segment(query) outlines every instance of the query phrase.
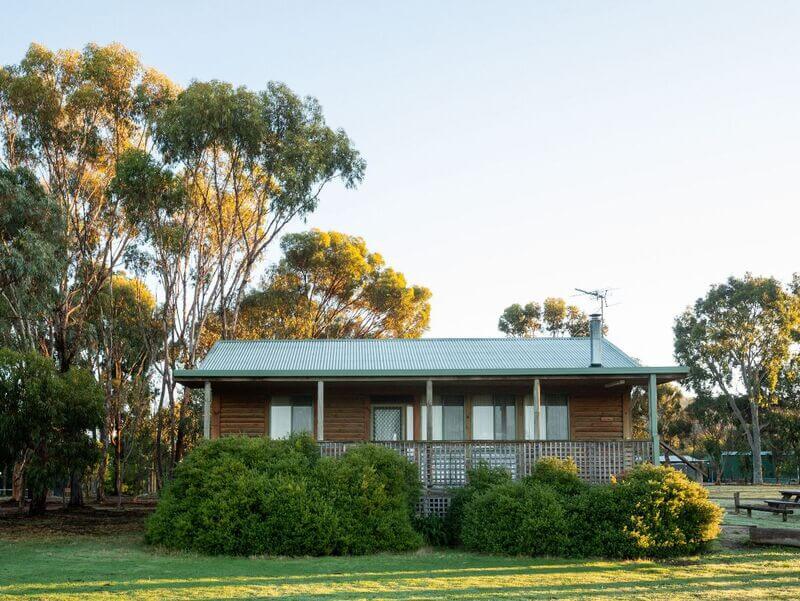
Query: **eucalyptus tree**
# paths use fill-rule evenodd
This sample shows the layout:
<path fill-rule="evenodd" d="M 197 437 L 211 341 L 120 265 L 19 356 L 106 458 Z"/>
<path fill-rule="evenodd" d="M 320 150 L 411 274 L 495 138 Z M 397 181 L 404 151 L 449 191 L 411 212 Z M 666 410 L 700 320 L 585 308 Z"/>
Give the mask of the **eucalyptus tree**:
<path fill-rule="evenodd" d="M 64 218 L 58 230 L 52 232 L 53 239 L 64 239 L 65 259 L 58 266 L 56 290 L 40 347 L 54 358 L 62 371 L 66 371 L 82 352 L 87 324 L 87 311 L 117 266 L 123 261 L 131 237 L 119 199 L 108 192 L 119 158 L 128 148 L 152 149 L 152 127 L 159 112 L 174 95 L 176 89 L 162 74 L 142 66 L 136 54 L 117 44 L 105 46 L 89 44 L 82 51 L 64 50 L 55 52 L 33 43 L 20 62 L 4 68 L 0 74 L 0 132 L 3 136 L 0 159 L 9 167 L 23 166 L 30 169 L 61 208 Z"/>
<path fill-rule="evenodd" d="M 51 360 L 35 352 L 19 353 L 0 348 L 0 438 L 4 442 L 0 446 L 0 463 L 14 463 L 32 493 L 30 514 L 44 513 L 48 489 L 68 479 L 71 483 L 80 482 L 80 476 L 97 458 L 97 448 L 87 432 L 97 427 L 102 418 L 103 393 L 93 375 L 88 371 L 78 368 L 71 368 L 66 372 L 57 372 Z M 73 489 L 73 498 L 80 497 Z"/>
<path fill-rule="evenodd" d="M 286 235 L 281 242 L 283 256 L 265 278 L 261 286 L 247 294 L 243 299 L 237 336 L 244 338 L 412 338 L 421 336 L 428 327 L 430 311 L 430 291 L 425 287 L 408 285 L 403 274 L 387 266 L 380 255 L 369 251 L 364 240 L 358 237 L 331 231 L 311 231 Z"/>
<path fill-rule="evenodd" d="M 148 376 L 152 365 L 159 353 L 160 328 L 155 297 L 142 280 L 118 272 L 109 280 L 95 299 L 90 316 L 93 333 L 89 337 L 90 356 L 99 379 L 105 386 L 105 418 L 100 430 L 102 450 L 98 471 L 97 499 L 102 501 L 105 496 L 105 477 L 110 444 L 113 448 L 114 492 L 120 494 L 126 459 L 134 452 L 140 439 L 135 432 L 150 413 L 150 384 Z"/>
<path fill-rule="evenodd" d="M 564 336 L 589 336 L 589 317 L 575 305 L 568 305 L 563 298 L 555 297 L 547 297 L 542 305 L 537 302 L 530 302 L 523 306 L 519 304 L 512 304 L 504 310 L 498 322 L 498 329 L 508 336 L 523 337 L 534 337 L 541 334 L 545 334 L 553 337 Z M 607 325 L 603 323 L 603 331 L 607 333 Z"/>
<path fill-rule="evenodd" d="M 758 277 L 747 274 L 742 278 L 731 277 L 725 283 L 712 286 L 708 293 L 675 320 L 675 358 L 690 368 L 689 382 L 698 395 L 708 396 L 718 393 L 724 397 L 735 421 L 740 427 L 752 452 L 753 483 L 762 483 L 762 435 L 761 408 L 776 402 L 776 390 L 780 375 L 791 357 L 793 343 L 800 329 L 800 298 L 774 278 Z M 738 397 L 744 399 L 745 411 L 737 401 Z"/>
<path fill-rule="evenodd" d="M 283 84 L 270 83 L 264 91 L 257 92 L 218 81 L 192 83 L 166 107 L 155 126 L 158 155 L 132 150 L 123 157 L 112 193 L 122 200 L 139 237 L 145 260 L 159 280 L 163 293 L 161 382 L 158 416 L 166 401 L 169 419 L 177 422 L 164 425 L 171 432 L 172 464 L 183 455 L 187 413 L 193 403 L 187 389 L 182 400 L 176 398 L 172 370 L 177 362 L 189 368 L 197 362 L 207 324 L 212 317 L 219 321 L 219 334 L 225 339 L 235 334 L 242 298 L 267 249 L 292 220 L 304 217 L 315 209 L 326 184 L 338 179 L 348 187 L 356 186 L 363 178 L 365 163 L 344 132 L 327 127 L 318 102 L 312 98 L 301 99 Z M 156 444 L 160 444 L 162 427 L 160 422 Z"/>
<path fill-rule="evenodd" d="M 66 253 L 62 232 L 64 219 L 60 206 L 47 194 L 31 172 L 21 166 L 12 170 L 0 168 L 0 335 L 4 345 L 23 350 L 47 350 L 40 347 L 47 339 L 46 323 L 56 299 L 58 276 L 62 268 Z"/>
<path fill-rule="evenodd" d="M 51 233 L 51 239 L 63 241 L 63 258 L 51 265 L 55 272 L 54 294 L 40 294 L 38 301 L 50 305 L 34 316 L 43 320 L 28 330 L 38 332 L 37 348 L 54 359 L 60 370 L 66 372 L 72 364 L 86 362 L 91 307 L 116 268 L 125 261 L 132 237 L 121 201 L 109 191 L 119 159 L 130 147 L 150 151 L 153 147 L 153 126 L 158 115 L 175 96 L 177 88 L 157 71 L 144 67 L 136 54 L 117 44 L 105 46 L 89 44 L 82 51 L 68 50 L 53 51 L 33 43 L 20 62 L 6 67 L 0 73 L 0 160 L 9 168 L 25 167 L 31 170 L 60 208 L 63 219 Z M 72 491 L 80 491 L 79 482 L 72 482 Z"/>
<path fill-rule="evenodd" d="M 511 305 L 504 310 L 498 322 L 498 329 L 508 336 L 521 337 L 535 337 L 542 329 L 542 314 L 541 305 L 535 302 L 531 302 L 523 306 L 517 303 Z"/>

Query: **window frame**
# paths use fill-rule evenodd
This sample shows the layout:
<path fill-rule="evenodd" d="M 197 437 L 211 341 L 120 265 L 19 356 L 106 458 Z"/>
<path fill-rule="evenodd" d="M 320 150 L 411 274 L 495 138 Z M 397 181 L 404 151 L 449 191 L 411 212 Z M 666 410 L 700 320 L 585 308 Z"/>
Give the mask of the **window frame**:
<path fill-rule="evenodd" d="M 454 392 L 454 393 L 435 394 L 433 399 L 434 417 L 434 427 L 436 424 L 436 408 L 440 407 L 440 416 L 438 420 L 441 428 L 437 435 L 435 428 L 433 428 L 433 442 L 458 442 L 468 440 L 467 417 L 467 407 L 468 393 Z M 454 406 L 461 407 L 461 438 L 455 439 L 444 437 L 445 428 L 444 411 L 444 406 Z M 420 440 L 427 441 L 427 408 L 423 398 L 420 405 L 421 414 L 420 421 Z M 456 398 L 460 398 L 460 403 L 453 402 Z"/>
<path fill-rule="evenodd" d="M 571 440 L 570 398 L 567 393 L 555 392 L 550 393 L 543 393 L 541 401 L 541 417 L 543 421 L 543 440 L 558 441 L 567 441 Z M 550 438 L 547 431 L 548 423 L 548 406 L 564 407 L 566 412 L 566 418 L 565 422 L 566 430 L 566 438 Z M 556 397 L 559 401 L 563 401 L 563 406 L 561 403 L 551 404 L 548 401 Z"/>
<path fill-rule="evenodd" d="M 409 403 L 399 402 L 385 401 L 387 402 L 377 402 L 371 403 L 370 410 L 370 421 L 369 425 L 370 429 L 369 441 L 386 442 L 400 442 L 408 440 L 408 409 Z M 375 430 L 374 426 L 375 414 L 375 409 L 399 409 L 401 416 L 401 437 L 396 441 L 378 441 L 375 437 Z M 413 440 L 413 432 L 412 437 Z"/>
<path fill-rule="evenodd" d="M 314 399 L 312 395 L 308 394 L 290 394 L 288 395 L 274 395 L 270 397 L 269 412 L 269 421 L 268 425 L 269 433 L 269 438 L 275 440 L 284 440 L 290 436 L 305 433 L 314 437 L 315 431 Z M 277 437 L 273 436 L 273 425 L 275 421 L 273 418 L 273 407 L 289 407 L 289 435 Z M 306 407 L 310 408 L 311 417 L 310 430 L 294 431 L 294 417 L 295 407 Z"/>
<path fill-rule="evenodd" d="M 518 420 L 517 410 L 518 402 L 518 396 L 512 393 L 495 393 L 477 394 L 473 395 L 471 401 L 471 440 L 482 441 L 510 441 L 517 440 L 518 436 L 517 432 Z M 476 438 L 476 426 L 477 422 L 475 408 L 476 406 L 481 407 L 487 407 L 491 408 L 491 426 L 492 438 Z M 497 408 L 507 409 L 511 407 L 511 413 L 513 421 L 512 436 L 497 437 Z M 501 424 L 501 431 L 506 433 L 508 429 L 508 412 L 500 410 Z"/>

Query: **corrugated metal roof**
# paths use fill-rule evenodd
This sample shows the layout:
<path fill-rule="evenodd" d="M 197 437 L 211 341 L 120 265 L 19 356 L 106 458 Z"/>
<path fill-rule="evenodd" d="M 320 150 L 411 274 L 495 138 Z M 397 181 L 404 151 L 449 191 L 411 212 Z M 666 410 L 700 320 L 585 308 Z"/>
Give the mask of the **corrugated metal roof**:
<path fill-rule="evenodd" d="M 588 338 L 499 338 L 429 339 L 343 339 L 295 340 L 219 341 L 196 370 L 181 370 L 178 376 L 223 375 L 296 375 L 300 376 L 331 375 L 459 375 L 470 374 L 479 375 L 529 373 L 539 370 L 572 370 L 590 368 L 590 344 Z M 638 371 L 640 364 L 604 338 L 602 354 L 602 367 Z"/>

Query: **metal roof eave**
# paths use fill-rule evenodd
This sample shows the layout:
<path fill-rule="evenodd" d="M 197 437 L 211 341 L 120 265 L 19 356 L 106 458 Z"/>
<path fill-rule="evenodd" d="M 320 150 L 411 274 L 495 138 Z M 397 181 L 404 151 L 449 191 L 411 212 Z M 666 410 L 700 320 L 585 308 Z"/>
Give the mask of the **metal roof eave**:
<path fill-rule="evenodd" d="M 612 367 L 560 368 L 463 370 L 457 369 L 435 370 L 248 370 L 176 369 L 173 373 L 174 379 L 180 383 L 200 380 L 224 378 L 280 378 L 284 379 L 335 378 L 419 378 L 456 376 L 483 377 L 510 376 L 530 377 L 543 376 L 634 376 L 643 377 L 652 374 L 659 376 L 669 376 L 673 381 L 688 376 L 688 368 L 681 366 L 663 366 L 643 367 Z"/>

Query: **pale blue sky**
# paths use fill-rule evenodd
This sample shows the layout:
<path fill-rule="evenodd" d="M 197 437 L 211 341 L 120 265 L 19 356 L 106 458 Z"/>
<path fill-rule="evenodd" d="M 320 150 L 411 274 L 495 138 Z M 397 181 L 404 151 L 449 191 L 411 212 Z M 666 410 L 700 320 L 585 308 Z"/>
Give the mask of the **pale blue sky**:
<path fill-rule="evenodd" d="M 430 336 L 495 336 L 498 315 L 507 304 L 558 295 L 569 297 L 574 287 L 615 286 L 608 314 L 611 340 L 651 365 L 671 362 L 673 317 L 715 282 L 749 271 L 786 278 L 799 269 L 800 205 L 797 198 L 800 137 L 800 4 L 789 2 L 364 2 L 25 2 L 1 0 L 0 63 L 18 62 L 31 40 L 56 48 L 118 41 L 139 52 L 143 60 L 181 83 L 213 77 L 259 89 L 272 79 L 319 98 L 331 125 L 344 127 L 368 160 L 367 179 L 357 192 L 330 188 L 316 213 L 295 228 L 316 227 L 359 234 L 394 267 L 434 292 Z M 575 298 L 588 311 L 594 304 Z"/>

